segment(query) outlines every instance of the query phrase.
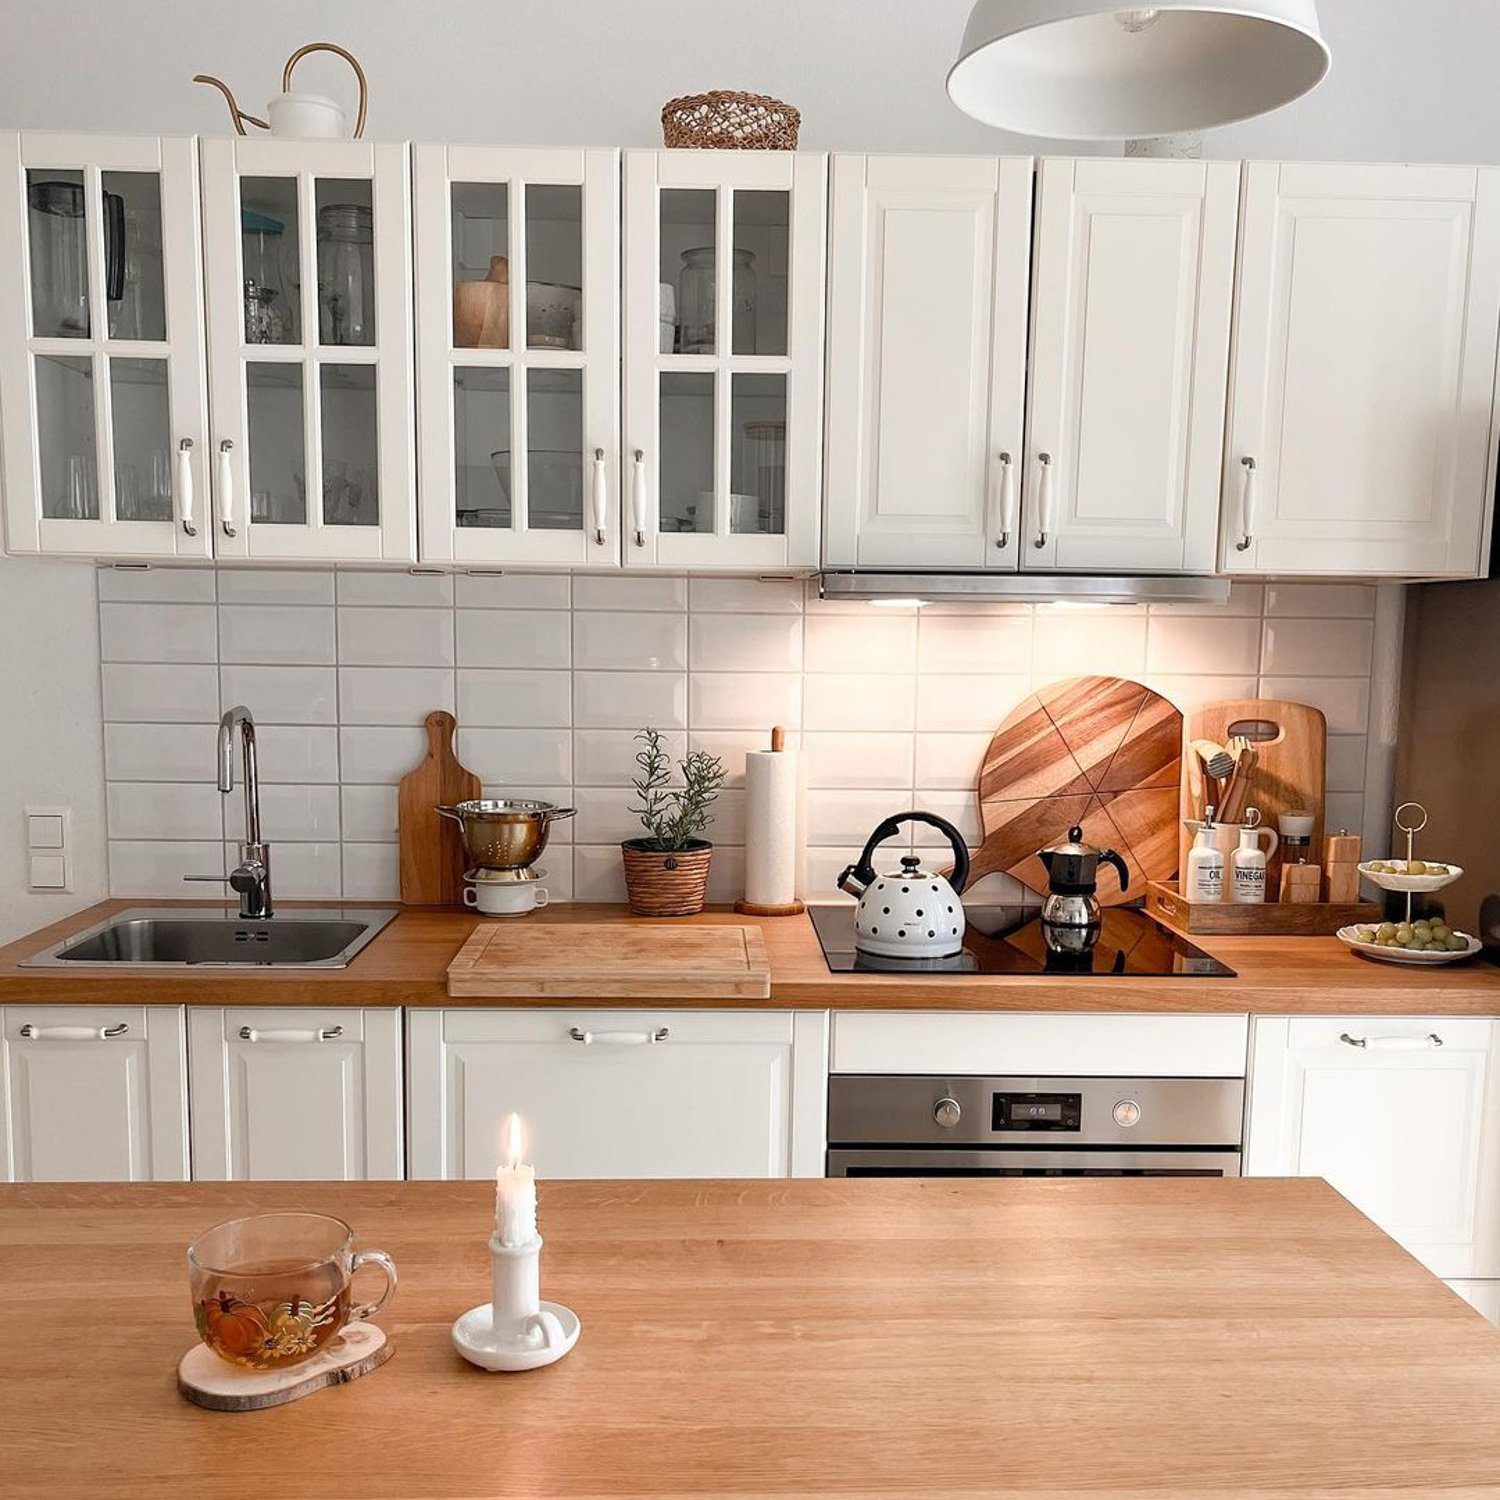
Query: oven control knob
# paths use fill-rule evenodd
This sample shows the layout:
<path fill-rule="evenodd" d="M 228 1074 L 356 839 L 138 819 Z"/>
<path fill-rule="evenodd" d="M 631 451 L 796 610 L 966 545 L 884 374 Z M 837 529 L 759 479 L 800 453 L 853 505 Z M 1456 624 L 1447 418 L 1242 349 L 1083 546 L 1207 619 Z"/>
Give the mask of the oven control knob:
<path fill-rule="evenodd" d="M 1115 1123 L 1122 1127 L 1132 1127 L 1138 1123 L 1141 1117 L 1141 1107 L 1134 1099 L 1124 1099 L 1119 1101 L 1114 1105 L 1112 1113 Z"/>
<path fill-rule="evenodd" d="M 933 1117 L 936 1124 L 945 1128 L 952 1128 L 959 1123 L 962 1112 L 960 1104 L 954 1098 L 946 1096 L 936 1102 L 933 1112 Z"/>

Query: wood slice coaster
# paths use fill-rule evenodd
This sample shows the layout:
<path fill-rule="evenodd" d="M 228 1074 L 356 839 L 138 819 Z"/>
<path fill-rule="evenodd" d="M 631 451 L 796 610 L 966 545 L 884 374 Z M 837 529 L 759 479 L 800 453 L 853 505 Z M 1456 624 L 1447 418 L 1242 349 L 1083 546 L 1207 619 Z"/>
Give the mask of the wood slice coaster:
<path fill-rule="evenodd" d="M 394 1347 L 382 1329 L 372 1323 L 356 1321 L 347 1325 L 338 1340 L 310 1360 L 278 1371 L 257 1371 L 232 1367 L 201 1342 L 183 1356 L 177 1374 L 179 1392 L 190 1402 L 209 1409 L 223 1411 L 253 1411 L 290 1403 L 326 1387 L 346 1384 L 380 1367 L 394 1354 Z"/>
<path fill-rule="evenodd" d="M 1130 869 L 1130 890 L 1122 893 L 1112 868 L 1100 867 L 1098 897 L 1104 906 L 1144 897 L 1148 880 L 1170 880 L 1177 870 L 1178 785 L 1181 765 L 1182 717 L 1173 704 L 1136 681 L 1093 675 L 1051 684 L 1022 701 L 996 731 L 981 767 L 978 791 L 985 840 L 973 856 L 970 884 L 994 872 L 1006 872 L 1033 890 L 1045 893 L 1049 881 L 1035 851 L 1066 838 L 1070 826 L 1081 826 L 1086 842 L 1118 851 Z"/>

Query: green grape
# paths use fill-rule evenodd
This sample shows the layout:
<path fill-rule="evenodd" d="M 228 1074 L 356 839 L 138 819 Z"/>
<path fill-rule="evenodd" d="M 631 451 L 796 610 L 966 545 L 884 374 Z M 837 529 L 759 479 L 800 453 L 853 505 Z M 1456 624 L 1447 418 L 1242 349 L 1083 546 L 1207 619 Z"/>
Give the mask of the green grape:
<path fill-rule="evenodd" d="M 1445 940 L 1445 947 L 1450 951 L 1463 951 L 1467 949 L 1468 941 L 1464 935 L 1455 932 L 1449 934 Z"/>

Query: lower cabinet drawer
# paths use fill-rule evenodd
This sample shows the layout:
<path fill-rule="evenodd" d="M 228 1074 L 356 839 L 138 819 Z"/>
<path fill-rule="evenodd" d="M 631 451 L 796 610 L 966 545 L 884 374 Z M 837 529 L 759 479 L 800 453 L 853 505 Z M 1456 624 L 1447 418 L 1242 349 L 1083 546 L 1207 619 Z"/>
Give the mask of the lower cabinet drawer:
<path fill-rule="evenodd" d="M 496 1170 L 503 1119 L 515 1111 L 525 1123 L 528 1156 L 542 1178 L 767 1177 L 822 1174 L 826 1021 L 824 1013 L 661 1010 L 461 1010 L 408 1013 L 408 1106 L 412 1176 L 483 1179 Z"/>

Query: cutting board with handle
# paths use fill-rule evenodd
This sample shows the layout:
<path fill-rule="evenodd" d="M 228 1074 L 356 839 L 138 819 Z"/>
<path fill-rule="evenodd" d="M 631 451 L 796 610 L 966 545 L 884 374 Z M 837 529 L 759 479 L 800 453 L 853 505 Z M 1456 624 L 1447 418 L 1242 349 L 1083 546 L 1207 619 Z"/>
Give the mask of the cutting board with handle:
<path fill-rule="evenodd" d="M 438 805 L 480 798 L 482 791 L 481 779 L 464 768 L 457 760 L 453 745 L 456 722 L 453 714 L 435 710 L 425 718 L 428 746 L 424 760 L 400 781 L 398 806 L 401 901 L 408 905 L 461 905 L 466 861 L 457 824 L 435 812 Z"/>
<path fill-rule="evenodd" d="M 586 923 L 501 919 L 478 926 L 447 969 L 448 994 L 466 998 L 696 1000 L 769 998 L 770 968 L 764 939 L 759 927 L 699 924 L 670 926 L 641 923 Z M 651 1042 L 652 1035 L 640 1034 L 636 1039 Z"/>
<path fill-rule="evenodd" d="M 1130 870 L 1129 890 L 1122 892 L 1112 867 L 1100 866 L 1098 896 L 1101 904 L 1112 905 L 1144 897 L 1149 880 L 1170 880 L 1177 870 L 1177 802 L 1181 765 L 1182 715 L 1170 701 L 1131 679 L 1091 676 L 1063 680 L 1032 693 L 1013 710 L 994 735 L 981 766 L 978 792 L 984 837 L 971 862 L 970 886 L 989 873 L 1006 872 L 1036 892 L 1047 891 L 1047 872 L 1036 854 L 1041 847 L 1064 841 L 1071 826 L 1079 825 L 1087 842 L 1119 852 Z"/>
<path fill-rule="evenodd" d="M 1235 798 L 1241 807 L 1258 808 L 1263 824 L 1274 829 L 1281 813 L 1312 813 L 1317 821 L 1307 858 L 1313 863 L 1321 860 L 1326 772 L 1327 721 L 1321 710 L 1305 704 L 1271 699 L 1240 699 L 1209 703 L 1190 712 L 1185 719 L 1185 745 L 1202 738 L 1226 746 L 1237 734 L 1246 737 L 1257 754 L 1246 793 Z M 1180 820 L 1197 817 L 1190 777 L 1184 775 L 1180 788 L 1179 863 L 1184 869 L 1191 836 Z"/>

